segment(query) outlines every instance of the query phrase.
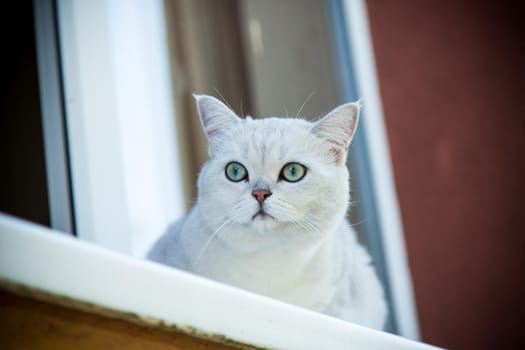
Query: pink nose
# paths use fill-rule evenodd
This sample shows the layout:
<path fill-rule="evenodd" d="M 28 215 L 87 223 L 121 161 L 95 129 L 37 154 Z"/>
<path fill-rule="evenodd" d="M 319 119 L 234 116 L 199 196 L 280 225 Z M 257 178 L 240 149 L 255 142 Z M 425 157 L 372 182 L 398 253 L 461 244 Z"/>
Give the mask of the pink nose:
<path fill-rule="evenodd" d="M 261 203 L 268 197 L 273 193 L 267 190 L 256 190 L 252 192 L 252 194 L 256 199 L 259 203 Z"/>

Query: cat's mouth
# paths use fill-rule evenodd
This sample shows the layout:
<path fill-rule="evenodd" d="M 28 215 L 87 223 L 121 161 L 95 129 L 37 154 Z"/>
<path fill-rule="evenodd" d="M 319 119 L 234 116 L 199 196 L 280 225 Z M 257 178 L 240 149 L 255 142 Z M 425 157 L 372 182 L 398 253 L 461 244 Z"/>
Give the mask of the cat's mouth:
<path fill-rule="evenodd" d="M 262 209 L 259 209 L 252 217 L 251 219 L 252 221 L 256 219 L 256 218 L 260 218 L 261 220 L 270 219 L 275 220 L 275 218 L 266 212 Z"/>

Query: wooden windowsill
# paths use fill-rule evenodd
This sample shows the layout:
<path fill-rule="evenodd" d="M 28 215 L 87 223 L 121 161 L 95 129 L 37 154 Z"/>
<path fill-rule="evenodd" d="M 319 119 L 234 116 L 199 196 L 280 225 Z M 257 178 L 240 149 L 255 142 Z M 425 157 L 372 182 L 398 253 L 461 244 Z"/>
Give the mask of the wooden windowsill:
<path fill-rule="evenodd" d="M 225 338 L 201 333 L 196 330 L 183 329 L 146 320 L 138 316 L 104 308 L 94 305 L 34 290 L 4 282 L 0 284 L 0 348 L 16 350 L 29 349 L 125 349 L 129 350 L 140 349 L 195 349 L 200 350 L 247 349 L 258 349 Z"/>

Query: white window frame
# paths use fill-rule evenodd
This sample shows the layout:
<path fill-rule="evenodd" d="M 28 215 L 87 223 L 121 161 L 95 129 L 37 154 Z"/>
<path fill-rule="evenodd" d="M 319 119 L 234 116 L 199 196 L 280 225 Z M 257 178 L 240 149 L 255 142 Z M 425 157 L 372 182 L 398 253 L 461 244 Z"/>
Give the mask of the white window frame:
<path fill-rule="evenodd" d="M 400 213 L 394 181 L 387 136 L 384 124 L 384 118 L 379 89 L 365 0 L 341 0 L 345 19 L 348 44 L 354 67 L 353 72 L 358 92 L 364 106 L 364 116 L 360 122 L 364 135 L 363 140 L 366 145 L 368 162 L 372 186 L 375 206 L 383 256 L 393 313 L 398 334 L 410 339 L 419 340 L 420 336 L 410 270 L 407 257 Z"/>
<path fill-rule="evenodd" d="M 171 82 L 169 71 L 169 57 L 166 39 L 163 4 L 161 0 L 142 1 L 138 0 L 59 0 L 57 4 L 60 44 L 63 72 L 67 129 L 70 152 L 76 234 L 81 239 L 137 256 L 143 256 L 151 244 L 165 229 L 170 222 L 183 215 L 184 208 L 182 184 L 180 176 Z"/>

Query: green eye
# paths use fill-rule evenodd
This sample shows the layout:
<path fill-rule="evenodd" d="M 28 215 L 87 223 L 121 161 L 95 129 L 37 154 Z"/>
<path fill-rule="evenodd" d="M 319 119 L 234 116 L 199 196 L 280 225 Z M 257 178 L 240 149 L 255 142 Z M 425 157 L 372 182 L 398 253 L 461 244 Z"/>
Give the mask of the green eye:
<path fill-rule="evenodd" d="M 237 162 L 231 162 L 226 165 L 225 171 L 226 177 L 230 180 L 234 182 L 239 182 L 248 178 L 248 173 L 245 167 L 241 164 Z"/>
<path fill-rule="evenodd" d="M 306 167 L 298 163 L 292 163 L 294 162 L 286 164 L 282 169 L 281 172 L 281 178 L 289 182 L 296 182 L 302 179 L 306 174 Z"/>

